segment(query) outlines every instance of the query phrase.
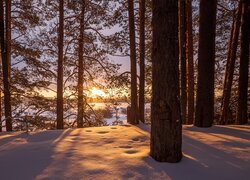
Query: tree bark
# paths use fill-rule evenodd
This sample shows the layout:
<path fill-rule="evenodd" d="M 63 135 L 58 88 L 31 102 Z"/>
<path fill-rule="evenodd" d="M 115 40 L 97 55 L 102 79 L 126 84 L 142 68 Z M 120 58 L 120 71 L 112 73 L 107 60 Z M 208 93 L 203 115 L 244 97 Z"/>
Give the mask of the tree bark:
<path fill-rule="evenodd" d="M 0 90 L 0 132 L 2 132 L 2 97 L 1 99 L 2 95 L 2 93 Z M 1 1 L 2 0 L 0 0 L 0 1 Z M 0 4 L 0 6 L 1 6 L 1 5 Z"/>
<path fill-rule="evenodd" d="M 215 60 L 215 44 L 216 24 L 216 20 L 217 0 L 201 0 L 200 5 L 199 38 L 198 61 L 198 85 L 197 92 L 195 120 L 195 126 L 202 127 L 211 127 L 213 123 L 214 115 L 214 82 Z"/>
<path fill-rule="evenodd" d="M 179 51 L 181 67 L 181 107 L 182 121 L 185 125 L 186 123 L 187 104 L 187 81 L 186 72 L 187 74 L 186 67 L 186 28 L 186 4 L 185 0 L 179 0 Z"/>
<path fill-rule="evenodd" d="M 64 125 L 63 120 L 63 60 L 63 50 L 64 44 L 63 46 L 64 36 L 64 0 L 60 0 L 59 3 L 59 18 L 58 37 L 58 65 L 57 84 L 57 129 L 63 129 Z"/>
<path fill-rule="evenodd" d="M 250 39 L 250 2 L 249 0 L 245 0 L 244 2 L 243 0 L 243 14 L 242 18 L 241 37 L 241 45 L 240 62 L 239 81 L 238 98 L 237 119 L 236 123 L 239 124 L 247 124 L 248 122 L 247 112 L 248 90 L 248 75 L 249 67 Z"/>
<path fill-rule="evenodd" d="M 139 86 L 140 84 L 139 91 L 139 107 L 140 121 L 144 123 L 145 123 L 145 119 L 144 115 L 145 111 L 145 0 L 141 0 L 139 1 L 140 17 L 140 55 L 140 81 Z"/>
<path fill-rule="evenodd" d="M 239 34 L 241 22 L 242 12 L 242 1 L 240 1 L 238 7 L 237 15 L 234 30 L 232 40 L 231 50 L 229 51 L 230 55 L 228 60 L 227 63 L 228 63 L 226 71 L 226 76 L 224 84 L 226 84 L 224 86 L 222 104 L 222 114 L 220 122 L 220 124 L 227 124 L 228 122 L 229 105 L 230 101 L 232 84 L 233 80 L 233 76 L 235 67 L 236 55 L 238 44 Z"/>
<path fill-rule="evenodd" d="M 83 86 L 83 77 L 84 69 L 83 56 L 84 38 L 84 32 L 85 28 L 84 24 L 85 8 L 85 0 L 83 0 L 81 4 L 82 8 L 82 10 L 80 20 L 80 32 L 79 43 L 79 47 L 78 54 L 79 52 L 78 62 L 78 87 L 77 85 L 78 93 L 78 110 L 77 123 L 77 127 L 79 128 L 83 128 L 84 109 L 84 103 Z"/>
<path fill-rule="evenodd" d="M 238 14 L 235 12 L 237 10 L 234 10 L 233 22 L 232 25 L 230 38 L 228 46 L 228 50 L 226 67 L 225 73 L 224 84 L 223 91 L 225 88 L 226 83 L 225 83 L 227 80 L 229 66 L 230 62 L 229 64 L 230 61 L 232 48 L 232 44 L 235 26 L 236 20 L 235 16 Z M 222 104 L 223 104 L 222 102 L 221 104 L 221 109 L 223 108 Z M 222 97 L 222 101 L 223 103 L 223 95 Z"/>
<path fill-rule="evenodd" d="M 181 119 L 179 79 L 179 70 L 178 63 L 179 59 L 178 54 L 178 1 L 174 0 L 153 0 L 153 32 L 152 71 L 152 97 L 151 120 L 151 137 L 150 154 L 156 161 L 173 163 L 181 161 L 182 156 L 182 124 Z"/>
<path fill-rule="evenodd" d="M 188 71 L 187 74 L 188 78 L 187 96 L 188 105 L 187 110 L 187 124 L 193 124 L 194 122 L 194 69 L 193 50 L 193 35 L 192 16 L 192 0 L 187 0 L 186 4 L 187 16 L 187 62 L 188 60 L 187 67 Z"/>
<path fill-rule="evenodd" d="M 132 0 L 128 0 L 128 5 L 129 23 L 129 27 L 130 45 L 130 52 L 131 70 L 131 122 L 128 123 L 134 124 L 138 124 L 137 111 L 138 106 L 137 97 L 137 69 L 136 54 L 136 50 L 135 33 L 134 14 L 134 1 Z"/>
<path fill-rule="evenodd" d="M 4 53 L 3 55 L 4 51 L 4 13 L 3 0 L 0 0 L 0 55 L 1 62 L 2 64 L 2 60 L 4 59 Z M 2 95 L 0 90 L 0 132 L 2 132 L 2 106 L 1 108 L 2 102 Z M 2 85 L 2 82 L 1 83 Z"/>
<path fill-rule="evenodd" d="M 5 35 L 3 31 L 1 34 L 2 39 L 1 37 L 2 55 L 2 68 L 3 74 L 4 102 L 4 111 L 6 122 L 6 130 L 8 131 L 12 131 L 12 119 L 11 102 L 10 83 L 10 73 L 11 53 L 11 0 L 6 0 L 5 3 L 5 22 L 6 26 L 4 26 L 4 21 L 1 25 L 1 31 L 5 29 Z"/>

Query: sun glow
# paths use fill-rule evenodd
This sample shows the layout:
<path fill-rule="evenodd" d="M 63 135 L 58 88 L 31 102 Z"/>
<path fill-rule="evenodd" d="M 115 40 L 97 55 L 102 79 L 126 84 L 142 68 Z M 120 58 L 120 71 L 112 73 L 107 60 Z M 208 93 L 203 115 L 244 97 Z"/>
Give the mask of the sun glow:
<path fill-rule="evenodd" d="M 90 92 L 90 95 L 88 96 L 93 97 L 95 98 L 96 97 L 105 97 L 108 95 L 103 91 L 101 90 L 96 88 L 92 88 Z"/>

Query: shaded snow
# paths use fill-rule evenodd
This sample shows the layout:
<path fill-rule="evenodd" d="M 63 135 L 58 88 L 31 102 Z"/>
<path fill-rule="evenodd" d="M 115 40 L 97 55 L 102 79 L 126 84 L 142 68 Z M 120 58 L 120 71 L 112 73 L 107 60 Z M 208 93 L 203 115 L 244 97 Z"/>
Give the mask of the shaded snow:
<path fill-rule="evenodd" d="M 183 150 L 184 158 L 179 164 L 159 163 L 149 157 L 149 127 L 145 125 L 136 126 L 126 126 L 113 126 L 57 131 L 42 131 L 28 135 L 24 133 L 0 133 L 0 179 L 23 179 L 27 180 L 32 179 L 115 179 L 200 179 L 237 179 L 242 180 L 249 179 L 250 175 L 250 126 L 229 126 L 225 127 L 219 126 L 207 129 L 202 129 L 185 125 L 183 132 Z"/>

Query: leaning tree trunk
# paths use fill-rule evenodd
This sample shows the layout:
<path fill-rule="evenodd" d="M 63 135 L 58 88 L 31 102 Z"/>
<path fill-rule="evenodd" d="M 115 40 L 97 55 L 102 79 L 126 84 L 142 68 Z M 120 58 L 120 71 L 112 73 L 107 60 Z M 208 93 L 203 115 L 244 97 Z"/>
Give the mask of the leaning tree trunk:
<path fill-rule="evenodd" d="M 187 75 L 187 85 L 188 83 L 187 92 L 187 99 L 188 103 L 187 112 L 187 124 L 193 124 L 194 120 L 194 69 L 193 50 L 193 38 L 192 15 L 192 0 L 187 0 L 186 4 L 187 16 L 187 62 L 188 60 L 187 67 L 188 65 L 187 70 L 188 70 Z"/>
<path fill-rule="evenodd" d="M 12 131 L 12 119 L 11 102 L 10 83 L 10 76 L 11 52 L 11 0 L 6 0 L 5 3 L 5 25 L 6 23 L 5 30 L 5 36 L 4 38 L 4 33 L 0 33 L 3 38 L 1 38 L 2 54 L 2 68 L 3 74 L 4 102 L 4 111 L 6 122 L 6 130 L 8 131 Z M 4 23 L 2 23 L 2 28 L 4 28 Z"/>
<path fill-rule="evenodd" d="M 187 103 L 187 89 L 186 64 L 186 23 L 186 4 L 185 0 L 179 0 L 179 50 L 181 69 L 181 79 L 180 77 L 181 85 L 181 92 L 180 90 L 181 98 L 181 108 L 182 120 L 186 125 L 186 121 Z"/>
<path fill-rule="evenodd" d="M 195 126 L 202 127 L 211 127 L 213 123 L 214 115 L 214 83 L 215 61 L 215 46 L 216 18 L 217 0 L 200 0 L 200 6 L 199 39 L 198 62 L 198 83 L 197 92 L 196 109 Z"/>
<path fill-rule="evenodd" d="M 239 86 L 238 93 L 239 95 L 237 113 L 237 119 L 236 123 L 239 124 L 247 124 L 248 122 L 247 112 L 248 90 L 248 79 L 249 63 L 250 43 L 250 2 L 249 0 L 245 0 L 244 2 L 243 0 L 243 14 L 241 32 L 241 44 L 240 63 L 240 67 Z"/>
<path fill-rule="evenodd" d="M 128 123 L 134 124 L 138 124 L 137 113 L 138 104 L 137 101 L 137 69 L 136 55 L 136 51 L 135 32 L 134 13 L 134 1 L 132 0 L 128 0 L 128 7 L 129 23 L 129 27 L 130 45 L 130 52 L 131 70 L 131 105 L 130 122 Z"/>
<path fill-rule="evenodd" d="M 223 94 L 222 105 L 222 114 L 220 122 L 220 124 L 227 124 L 228 122 L 228 113 L 231 94 L 232 83 L 233 81 L 233 76 L 235 67 L 236 55 L 238 44 L 239 32 L 241 23 L 242 11 L 242 1 L 240 1 L 238 7 L 237 15 L 235 24 L 232 40 L 231 50 L 228 52 L 230 53 L 229 58 L 227 62 L 227 66 L 225 78 Z"/>
<path fill-rule="evenodd" d="M 58 62 L 57 87 L 57 129 L 63 129 L 64 124 L 63 123 L 63 57 L 63 53 L 64 29 L 64 0 L 60 0 L 59 3 L 59 21 L 58 34 Z"/>
<path fill-rule="evenodd" d="M 144 123 L 145 123 L 145 119 L 144 115 L 145 111 L 145 0 L 141 0 L 139 1 L 140 17 L 140 51 L 139 49 L 140 55 L 140 73 L 139 92 L 139 109 L 140 121 Z"/>
<path fill-rule="evenodd" d="M 178 54 L 178 1 L 174 0 L 153 0 L 153 40 L 152 63 L 153 72 L 152 73 L 152 97 L 151 120 L 151 136 L 150 155 L 156 160 L 162 162 L 170 162 L 172 163 L 181 161 L 182 155 L 182 127 L 180 103 L 179 86 L 179 70 L 178 63 L 179 59 Z"/>
<path fill-rule="evenodd" d="M 235 17 L 237 13 L 235 11 L 237 10 L 234 10 L 233 16 L 232 29 L 231 27 L 230 37 L 228 45 L 228 51 L 226 65 L 225 75 L 224 79 L 224 83 L 223 90 L 225 89 L 226 82 L 228 74 L 227 70 L 229 69 L 230 60 L 231 56 L 232 52 L 231 54 L 232 48 L 232 44 L 235 26 L 235 22 L 236 24 L 235 19 L 236 19 Z M 221 104 L 221 110 L 223 106 L 222 106 L 222 102 Z M 223 95 L 222 97 L 222 101 L 223 103 Z"/>
<path fill-rule="evenodd" d="M 84 39 L 84 32 L 85 28 L 84 24 L 85 8 L 85 0 L 83 0 L 82 5 L 81 3 L 82 9 L 80 20 L 80 32 L 79 43 L 79 47 L 78 54 L 79 52 L 78 63 L 78 87 L 77 85 L 78 93 L 78 106 L 77 123 L 77 127 L 79 128 L 83 128 L 83 124 L 84 108 L 84 101 L 85 101 L 83 93 L 83 78 L 84 68 L 83 57 Z"/>

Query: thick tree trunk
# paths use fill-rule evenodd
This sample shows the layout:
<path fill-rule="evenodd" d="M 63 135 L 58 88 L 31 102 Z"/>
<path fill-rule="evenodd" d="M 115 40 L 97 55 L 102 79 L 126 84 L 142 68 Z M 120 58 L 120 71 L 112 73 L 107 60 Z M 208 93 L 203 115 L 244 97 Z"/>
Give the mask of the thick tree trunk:
<path fill-rule="evenodd" d="M 181 83 L 181 93 L 180 91 L 181 97 L 181 107 L 182 121 L 185 125 L 186 123 L 187 103 L 187 81 L 186 72 L 187 74 L 186 67 L 186 28 L 186 4 L 185 0 L 179 0 L 179 50 L 181 69 L 181 79 L 180 77 Z"/>
<path fill-rule="evenodd" d="M 128 0 L 128 6 L 129 22 L 129 26 L 130 44 L 130 52 L 131 70 L 131 122 L 128 123 L 134 124 L 138 124 L 137 114 L 138 108 L 137 95 L 137 69 L 136 54 L 136 50 L 135 33 L 134 14 L 134 1 L 132 0 Z"/>
<path fill-rule="evenodd" d="M 198 85 L 197 92 L 196 109 L 195 126 L 202 127 L 211 127 L 213 123 L 214 115 L 214 82 L 215 60 L 215 46 L 216 18 L 217 0 L 200 0 L 200 6 L 199 39 L 198 62 Z"/>
<path fill-rule="evenodd" d="M 78 108 L 77 123 L 77 127 L 79 128 L 83 128 L 83 124 L 84 108 L 84 103 L 83 86 L 83 76 L 84 70 L 83 55 L 84 37 L 84 32 L 85 28 L 84 24 L 85 6 L 85 0 L 83 0 L 82 4 L 82 10 L 80 20 L 80 32 L 79 43 L 79 47 L 78 54 L 79 52 L 78 63 L 78 87 L 77 85 L 78 93 Z"/>
<path fill-rule="evenodd" d="M 239 95 L 237 113 L 237 124 L 247 124 L 248 122 L 247 112 L 248 90 L 248 79 L 249 63 L 250 43 L 250 2 L 249 0 L 245 0 L 244 2 L 243 0 L 243 14 L 241 32 L 241 44 L 240 63 L 240 67 L 239 86 L 238 93 Z"/>
<path fill-rule="evenodd" d="M 187 76 L 188 76 L 187 80 L 188 78 L 187 98 L 188 102 L 187 113 L 187 124 L 193 124 L 194 122 L 194 69 L 193 50 L 193 36 L 192 17 L 192 0 L 187 0 L 186 4 L 187 16 L 187 58 L 188 62 L 187 64 L 188 68 Z"/>
<path fill-rule="evenodd" d="M 6 0 L 5 3 L 5 14 L 6 12 L 5 19 L 5 25 L 6 23 L 5 30 L 5 38 L 2 40 L 4 44 L 3 47 L 3 54 L 2 63 L 3 77 L 4 97 L 4 108 L 6 123 L 6 130 L 8 131 L 12 131 L 12 121 L 11 102 L 10 83 L 10 73 L 11 53 L 11 0 Z M 4 33 L 1 35 L 4 36 Z M 3 26 L 4 28 L 4 24 L 2 24 Z"/>
<path fill-rule="evenodd" d="M 145 123 L 145 119 L 144 115 L 145 109 L 145 0 L 141 0 L 139 1 L 140 17 L 140 55 L 140 71 L 139 96 L 139 107 L 140 121 L 144 123 Z"/>
<path fill-rule="evenodd" d="M 182 128 L 180 104 L 179 85 L 179 73 L 178 60 L 179 62 L 178 51 L 178 1 L 174 0 L 153 0 L 153 41 L 152 64 L 153 71 L 152 94 L 151 124 L 151 136 L 150 155 L 156 160 L 162 162 L 170 162 L 172 163 L 181 161 L 182 155 Z"/>
<path fill-rule="evenodd" d="M 238 44 L 239 32 L 241 23 L 242 11 L 242 1 L 240 1 L 238 7 L 237 15 L 233 34 L 232 41 L 231 50 L 229 51 L 230 55 L 227 64 L 226 75 L 224 76 L 226 76 L 224 84 L 223 96 L 222 100 L 222 114 L 220 122 L 220 124 L 227 124 L 228 122 L 229 102 L 230 104 L 231 91 L 233 79 L 233 76 L 235 67 L 236 55 Z"/>
<path fill-rule="evenodd" d="M 57 129 L 63 129 L 64 124 L 63 121 L 63 60 L 63 53 L 64 29 L 64 0 L 60 0 L 59 3 L 59 16 L 58 39 L 58 65 L 57 84 Z"/>

